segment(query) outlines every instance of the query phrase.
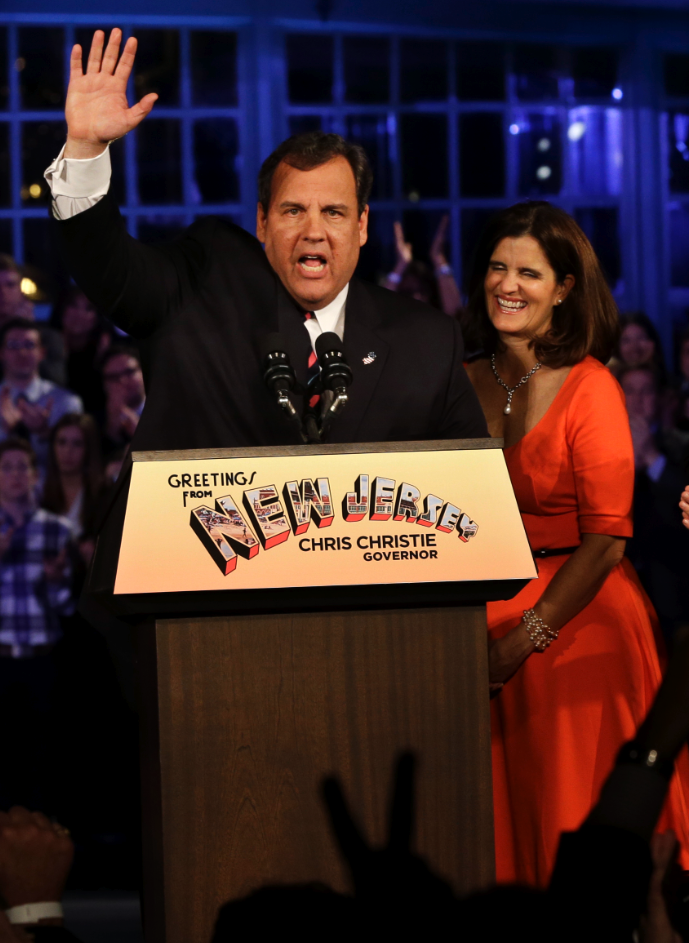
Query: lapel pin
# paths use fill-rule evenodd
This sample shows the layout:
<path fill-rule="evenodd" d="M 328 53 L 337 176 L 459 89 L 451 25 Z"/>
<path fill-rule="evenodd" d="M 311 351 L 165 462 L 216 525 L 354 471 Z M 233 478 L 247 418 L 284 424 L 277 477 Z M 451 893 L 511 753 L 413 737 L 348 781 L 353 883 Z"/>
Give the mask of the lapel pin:
<path fill-rule="evenodd" d="M 371 351 L 364 357 L 362 362 L 366 365 L 372 364 L 375 359 L 377 355 L 374 351 Z"/>

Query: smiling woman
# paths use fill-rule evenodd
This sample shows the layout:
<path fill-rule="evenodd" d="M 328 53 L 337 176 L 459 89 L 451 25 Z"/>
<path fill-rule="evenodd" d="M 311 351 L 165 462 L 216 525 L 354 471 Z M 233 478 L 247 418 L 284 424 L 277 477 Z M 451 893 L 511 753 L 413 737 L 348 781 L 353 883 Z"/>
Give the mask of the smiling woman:
<path fill-rule="evenodd" d="M 599 262 L 589 241 L 577 223 L 565 212 L 544 201 L 517 204 L 494 217 L 489 223 L 480 241 L 469 289 L 471 318 L 482 348 L 486 353 L 494 353 L 500 329 L 489 311 L 488 293 L 502 297 L 502 304 L 495 310 L 530 309 L 521 321 L 522 328 L 533 333 L 536 357 L 550 366 L 573 365 L 589 354 L 606 363 L 620 331 L 617 308 L 601 272 Z M 512 283 L 503 281 L 508 272 Z"/>
<path fill-rule="evenodd" d="M 559 209 L 542 202 L 515 205 L 492 220 L 478 248 L 469 309 L 487 355 L 468 367 L 492 435 L 505 438 L 505 456 L 524 524 L 539 565 L 539 576 L 511 601 L 488 603 L 491 690 L 494 694 L 492 721 L 497 880 L 545 886 L 549 881 L 560 834 L 580 827 L 625 741 L 631 739 L 647 711 L 662 676 L 654 639 L 655 615 L 623 550 L 630 535 L 634 469 L 632 444 L 622 391 L 606 366 L 618 332 L 617 311 L 590 243 L 573 219 Z M 689 858 L 689 815 L 679 779 L 689 782 L 686 754 L 672 785 L 662 828 L 673 827 L 684 847 L 685 863 Z"/>

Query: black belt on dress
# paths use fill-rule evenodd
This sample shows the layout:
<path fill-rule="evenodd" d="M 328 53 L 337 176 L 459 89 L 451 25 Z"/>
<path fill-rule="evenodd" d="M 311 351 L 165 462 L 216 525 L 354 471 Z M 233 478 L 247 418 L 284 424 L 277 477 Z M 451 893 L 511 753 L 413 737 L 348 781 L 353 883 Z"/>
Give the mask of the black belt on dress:
<path fill-rule="evenodd" d="M 579 547 L 575 545 L 574 547 L 558 548 L 549 548 L 531 551 L 534 558 L 543 558 L 570 554 L 575 552 Z"/>

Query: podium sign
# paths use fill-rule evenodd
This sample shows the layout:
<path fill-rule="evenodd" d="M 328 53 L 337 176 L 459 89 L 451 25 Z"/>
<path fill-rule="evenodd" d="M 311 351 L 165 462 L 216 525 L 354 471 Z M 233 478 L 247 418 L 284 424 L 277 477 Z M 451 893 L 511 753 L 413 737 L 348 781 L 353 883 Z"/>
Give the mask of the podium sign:
<path fill-rule="evenodd" d="M 258 449 L 172 453 L 135 453 L 114 592 L 118 595 L 247 589 L 530 579 L 537 575 L 501 449 L 492 447 L 467 448 L 467 442 L 406 443 L 391 451 L 391 444 L 282 449 Z"/>

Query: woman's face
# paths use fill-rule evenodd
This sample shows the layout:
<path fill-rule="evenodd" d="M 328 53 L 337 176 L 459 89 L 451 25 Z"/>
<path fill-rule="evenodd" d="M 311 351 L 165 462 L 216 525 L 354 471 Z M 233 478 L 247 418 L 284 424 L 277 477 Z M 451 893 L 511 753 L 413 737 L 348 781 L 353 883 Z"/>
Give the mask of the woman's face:
<path fill-rule="evenodd" d="M 77 336 L 90 333 L 95 328 L 97 316 L 95 308 L 83 294 L 77 294 L 64 309 L 62 323 L 64 333 L 68 335 Z"/>
<path fill-rule="evenodd" d="M 82 472 L 85 460 L 86 450 L 86 444 L 82 430 L 75 426 L 68 426 L 61 429 L 56 435 L 54 448 L 57 467 L 61 474 L 73 474 Z"/>
<path fill-rule="evenodd" d="M 486 308 L 491 321 L 498 332 L 505 335 L 529 337 L 546 333 L 552 321 L 553 307 L 565 298 L 574 284 L 573 276 L 567 275 L 563 284 L 558 284 L 557 278 L 538 241 L 532 237 L 526 236 L 504 238 L 496 247 L 491 257 L 484 282 Z"/>
<path fill-rule="evenodd" d="M 630 324 L 624 328 L 620 340 L 619 348 L 621 360 L 627 365 L 634 366 L 651 363 L 655 352 L 655 343 L 647 334 L 642 325 Z"/>

